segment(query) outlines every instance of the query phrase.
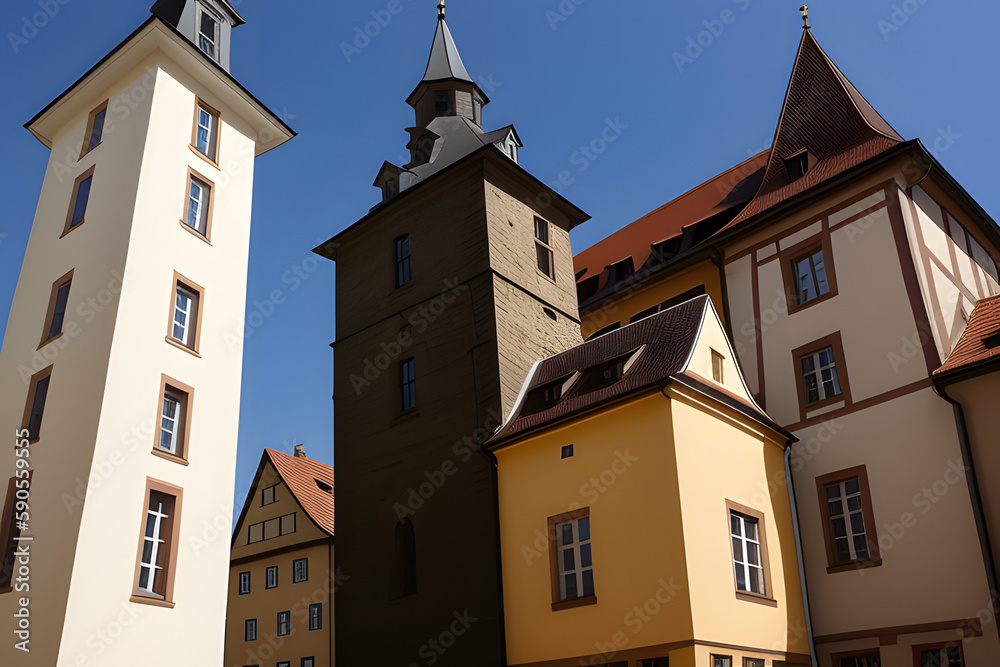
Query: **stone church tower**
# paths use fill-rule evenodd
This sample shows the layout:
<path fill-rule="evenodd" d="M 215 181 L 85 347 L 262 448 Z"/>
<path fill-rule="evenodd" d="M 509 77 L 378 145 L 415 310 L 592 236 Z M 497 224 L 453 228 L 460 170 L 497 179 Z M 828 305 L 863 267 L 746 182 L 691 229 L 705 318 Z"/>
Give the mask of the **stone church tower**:
<path fill-rule="evenodd" d="M 482 109 L 490 101 L 465 68 L 445 19 L 443 1 L 425 75 L 406 100 L 416 113 L 415 127 L 409 128 L 411 160 L 407 165 L 384 164 L 375 180 L 383 199 L 365 216 L 315 250 L 336 262 L 335 425 L 337 476 L 338 567 L 352 578 L 336 593 L 337 659 L 340 664 L 406 665 L 434 660 L 440 665 L 505 665 L 494 464 L 479 447 L 513 407 L 523 381 L 535 361 L 581 342 L 569 231 L 589 217 L 518 165 L 520 141 L 512 125 L 489 133 L 482 130 Z"/>

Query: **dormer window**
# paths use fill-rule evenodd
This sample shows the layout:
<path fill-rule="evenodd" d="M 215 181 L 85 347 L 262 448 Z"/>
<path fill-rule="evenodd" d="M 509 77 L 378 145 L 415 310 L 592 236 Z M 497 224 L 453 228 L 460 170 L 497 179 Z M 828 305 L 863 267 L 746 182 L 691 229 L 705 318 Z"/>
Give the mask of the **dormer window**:
<path fill-rule="evenodd" d="M 632 257 L 627 258 L 614 264 L 609 267 L 609 275 L 607 285 L 614 285 L 630 277 L 634 272 L 634 265 Z"/>
<path fill-rule="evenodd" d="M 220 30 L 220 20 L 211 13 L 203 6 L 199 6 L 198 29 L 199 27 L 199 39 L 198 43 L 201 50 L 207 55 L 214 60 L 218 60 L 217 54 Z"/>
<path fill-rule="evenodd" d="M 438 117 L 451 116 L 455 115 L 453 103 L 453 98 L 449 91 L 435 91 L 435 116 Z"/>
<path fill-rule="evenodd" d="M 804 176 L 809 171 L 809 158 L 807 149 L 804 149 L 783 160 L 786 168 L 790 182 L 796 181 Z"/>
<path fill-rule="evenodd" d="M 579 373 L 573 373 L 535 388 L 527 393 L 521 413 L 522 417 L 548 409 L 560 401 L 577 380 Z"/>
<path fill-rule="evenodd" d="M 579 394 L 588 393 L 609 387 L 613 385 L 623 378 L 625 374 L 629 371 L 642 350 L 636 350 L 614 358 L 586 369 L 580 382 Z"/>
<path fill-rule="evenodd" d="M 329 484 L 318 479 L 313 478 L 318 488 L 323 492 L 332 494 L 333 490 L 333 486 Z"/>
<path fill-rule="evenodd" d="M 983 339 L 984 346 L 987 350 L 991 350 L 1000 347 L 1000 329 L 991 335 Z"/>

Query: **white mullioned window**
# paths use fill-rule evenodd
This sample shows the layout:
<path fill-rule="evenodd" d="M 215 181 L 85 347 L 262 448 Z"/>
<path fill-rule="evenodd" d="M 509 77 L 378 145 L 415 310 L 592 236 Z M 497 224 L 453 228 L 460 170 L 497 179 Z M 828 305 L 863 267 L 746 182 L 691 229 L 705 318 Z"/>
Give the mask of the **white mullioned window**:
<path fill-rule="evenodd" d="M 214 113 L 207 108 L 203 104 L 199 103 L 197 108 L 196 149 L 208 158 L 215 160 L 217 142 L 218 126 L 218 115 Z"/>
<path fill-rule="evenodd" d="M 290 619 L 290 611 L 283 611 L 277 613 L 277 636 L 287 636 L 291 634 Z"/>
<path fill-rule="evenodd" d="M 853 561 L 870 557 L 863 511 L 863 501 L 858 476 L 836 483 L 827 485 L 826 489 L 829 517 L 836 556 L 840 561 Z"/>
<path fill-rule="evenodd" d="M 733 556 L 737 586 L 739 590 L 763 595 L 766 593 L 761 555 L 761 548 L 758 531 L 758 519 L 730 510 Z"/>
<path fill-rule="evenodd" d="M 214 16 L 203 6 L 200 7 L 199 28 L 199 46 L 202 51 L 214 60 L 217 60 L 217 47 L 219 36 L 219 20 Z"/>
<path fill-rule="evenodd" d="M 197 296 L 193 292 L 177 284 L 176 290 L 175 305 L 173 323 L 173 337 L 185 346 L 190 346 L 192 342 L 193 324 L 192 319 L 195 314 Z"/>
<path fill-rule="evenodd" d="M 298 583 L 307 581 L 308 577 L 308 559 L 298 559 L 293 562 L 293 583 Z"/>
<path fill-rule="evenodd" d="M 208 207 L 211 188 L 209 185 L 194 177 L 190 177 L 189 186 L 188 208 L 185 223 L 191 228 L 203 236 L 206 235 Z"/>
<path fill-rule="evenodd" d="M 249 594 L 251 591 L 251 572 L 241 572 L 239 575 L 239 594 L 242 595 Z"/>
<path fill-rule="evenodd" d="M 801 358 L 801 368 L 805 382 L 806 404 L 812 404 L 833 398 L 842 394 L 833 348 L 828 346 L 827 348 Z"/>
<path fill-rule="evenodd" d="M 178 437 L 180 425 L 182 406 L 182 400 L 168 392 L 164 392 L 163 405 L 161 417 L 161 432 L 159 444 L 160 449 L 173 454 L 178 454 Z"/>
<path fill-rule="evenodd" d="M 590 520 L 589 516 L 556 525 L 558 571 L 560 595 L 560 600 L 568 600 L 595 595 L 591 545 Z"/>
<path fill-rule="evenodd" d="M 165 521 L 170 517 L 167 513 L 169 502 L 166 496 L 157 492 L 151 492 L 147 515 L 142 555 L 140 566 L 139 588 L 148 593 L 159 596 L 155 589 L 160 588 L 158 578 L 164 573 L 162 563 L 164 556 L 163 552 L 166 542 L 164 533 Z"/>
<path fill-rule="evenodd" d="M 269 566 L 266 570 L 266 588 L 270 589 L 278 586 L 278 570 L 277 566 Z"/>

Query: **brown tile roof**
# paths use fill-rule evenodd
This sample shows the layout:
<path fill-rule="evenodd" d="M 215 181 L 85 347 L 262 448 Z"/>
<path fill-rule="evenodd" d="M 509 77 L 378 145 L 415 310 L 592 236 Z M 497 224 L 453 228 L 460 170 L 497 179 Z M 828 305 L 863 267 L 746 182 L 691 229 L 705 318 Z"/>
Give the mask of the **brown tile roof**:
<path fill-rule="evenodd" d="M 718 399 L 770 426 L 777 428 L 757 407 L 744 400 L 705 390 L 697 376 L 683 375 L 706 317 L 715 315 L 709 312 L 711 302 L 709 296 L 701 296 L 655 315 L 578 345 L 564 352 L 540 361 L 536 364 L 525 383 L 518 401 L 507 421 L 485 445 L 489 448 L 543 427 L 630 395 L 664 386 L 673 379 L 704 393 L 710 393 Z M 591 390 L 587 387 L 594 379 L 597 368 L 608 362 L 627 357 L 634 359 L 622 377 L 609 386 Z M 526 408 L 547 387 L 574 376 L 575 380 L 565 386 L 565 395 L 544 409 Z"/>
<path fill-rule="evenodd" d="M 805 30 L 794 65 L 763 182 L 757 195 L 727 227 L 732 227 L 874 157 L 903 142 L 903 138 L 886 122 L 825 53 L 809 30 Z M 811 158 L 810 170 L 799 179 L 791 181 L 784 160 L 807 148 Z"/>
<path fill-rule="evenodd" d="M 986 347 L 985 341 L 994 337 L 1000 335 L 1000 296 L 994 296 L 980 301 L 976 306 L 957 345 L 943 365 L 933 373 L 935 377 L 946 376 L 1000 359 L 1000 341 L 991 341 L 995 346 L 991 348 Z"/>
<path fill-rule="evenodd" d="M 266 448 L 265 453 L 270 459 L 276 470 L 310 518 L 323 530 L 332 536 L 334 535 L 335 504 L 333 491 L 334 481 L 334 468 L 305 457 L 297 457 Z M 317 481 L 321 482 L 332 487 L 329 492 L 321 489 Z"/>
<path fill-rule="evenodd" d="M 707 181 L 619 230 L 574 257 L 574 270 L 583 280 L 601 275 L 608 266 L 630 257 L 636 270 L 642 267 L 650 257 L 653 244 L 682 235 L 685 229 L 727 211 L 734 215 L 753 197 L 757 185 L 753 177 L 759 178 L 766 164 L 769 152 L 765 150 Z"/>

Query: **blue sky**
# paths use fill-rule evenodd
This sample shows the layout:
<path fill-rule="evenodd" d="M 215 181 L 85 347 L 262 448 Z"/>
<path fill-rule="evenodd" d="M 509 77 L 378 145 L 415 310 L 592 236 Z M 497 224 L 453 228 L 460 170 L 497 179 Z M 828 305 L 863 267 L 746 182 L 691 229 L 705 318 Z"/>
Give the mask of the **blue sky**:
<path fill-rule="evenodd" d="M 520 164 L 547 183 L 569 169 L 573 180 L 562 193 L 594 217 L 571 235 L 578 251 L 770 144 L 801 31 L 800 0 L 714 0 L 694 2 L 569 0 L 451 1 L 447 19 L 468 70 L 493 101 L 483 112 L 486 130 L 514 123 L 524 143 Z M 235 501 L 240 507 L 264 446 L 286 451 L 301 442 L 313 459 L 334 463 L 331 392 L 335 265 L 312 255 L 308 250 L 363 216 L 379 197 L 371 183 L 384 160 L 402 163 L 413 112 L 403 101 L 423 74 L 436 20 L 435 0 L 350 0 L 285 3 L 244 0 L 234 3 L 249 22 L 234 32 L 232 73 L 299 132 L 299 138 L 257 160 L 248 291 L 248 316 L 277 288 L 287 299 L 246 338 Z M 994 34 L 1000 22 L 1000 4 L 964 0 L 817 0 L 809 5 L 814 35 L 846 74 L 905 139 L 919 138 L 994 218 L 1000 217 L 997 158 L 1000 141 L 1000 48 Z M 0 106 L 4 214 L 0 221 L 0 320 L 6 323 L 49 153 L 21 126 L 144 21 L 154 0 L 6 0 L 0 8 L 0 70 L 5 103 Z M 574 154 L 599 135 L 609 120 L 623 126 L 620 137 L 592 162 Z"/>

